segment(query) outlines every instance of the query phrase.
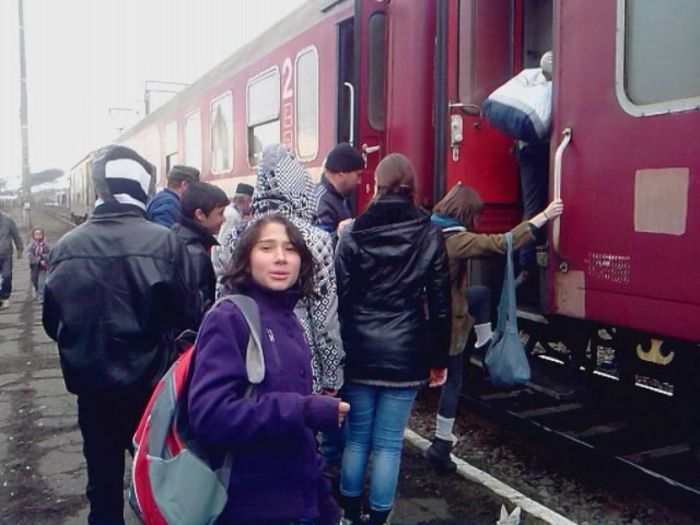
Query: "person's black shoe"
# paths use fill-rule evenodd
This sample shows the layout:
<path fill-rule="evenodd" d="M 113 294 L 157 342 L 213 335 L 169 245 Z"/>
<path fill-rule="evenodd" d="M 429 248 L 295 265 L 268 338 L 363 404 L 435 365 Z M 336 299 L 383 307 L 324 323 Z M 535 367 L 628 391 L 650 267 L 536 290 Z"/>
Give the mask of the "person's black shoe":
<path fill-rule="evenodd" d="M 369 518 L 368 525 L 388 525 L 388 519 L 391 512 L 391 509 L 384 511 L 377 511 L 373 509 L 370 509 L 369 514 Z"/>
<path fill-rule="evenodd" d="M 355 497 L 341 496 L 340 499 L 340 504 L 343 511 L 343 520 L 341 523 L 344 525 L 360 525 L 363 523 L 362 516 L 362 496 Z"/>
<path fill-rule="evenodd" d="M 424 457 L 436 466 L 440 470 L 447 473 L 454 473 L 457 469 L 457 465 L 451 458 L 451 454 L 452 442 L 450 441 L 435 437 L 432 443 L 424 453 Z"/>

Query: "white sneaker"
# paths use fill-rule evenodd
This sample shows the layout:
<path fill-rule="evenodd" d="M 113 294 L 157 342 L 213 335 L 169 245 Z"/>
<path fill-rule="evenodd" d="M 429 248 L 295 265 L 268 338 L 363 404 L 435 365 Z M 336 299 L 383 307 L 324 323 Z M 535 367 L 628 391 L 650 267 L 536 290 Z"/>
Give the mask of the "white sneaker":
<path fill-rule="evenodd" d="M 0 301 L 0 309 L 5 309 L 9 308 L 10 304 L 9 298 L 4 300 Z"/>

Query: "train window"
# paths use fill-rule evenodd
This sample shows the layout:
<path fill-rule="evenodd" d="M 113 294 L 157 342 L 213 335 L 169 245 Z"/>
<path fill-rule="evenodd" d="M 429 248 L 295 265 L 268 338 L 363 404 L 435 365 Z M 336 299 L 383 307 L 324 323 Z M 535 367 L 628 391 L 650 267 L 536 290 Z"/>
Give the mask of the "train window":
<path fill-rule="evenodd" d="M 618 99 L 625 110 L 634 115 L 639 116 L 691 109 L 700 106 L 700 55 L 697 50 L 700 39 L 700 25 L 687 22 L 700 19 L 700 3 L 695 0 L 675 0 L 672 9 L 666 3 L 653 0 L 618 0 L 618 27 L 616 84 Z"/>
<path fill-rule="evenodd" d="M 295 90 L 296 100 L 296 142 L 297 154 L 301 159 L 310 160 L 317 156 L 319 143 L 318 139 L 319 87 L 318 64 L 318 53 L 315 47 L 311 47 L 297 55 L 295 76 L 296 82 Z"/>
<path fill-rule="evenodd" d="M 509 0 L 459 0 L 459 47 L 458 86 L 460 102 L 467 104 L 481 104 L 490 93 L 513 75 L 512 21 L 514 16 L 513 3 Z"/>
<path fill-rule="evenodd" d="M 229 91 L 211 102 L 211 122 L 210 126 L 211 134 L 210 146 L 211 144 L 211 169 L 212 173 L 218 173 L 230 171 L 233 163 L 233 110 L 232 93 Z"/>
<path fill-rule="evenodd" d="M 378 12 L 371 15 L 368 28 L 369 36 L 369 52 L 368 61 L 369 67 L 368 90 L 368 120 L 372 128 L 381 131 L 385 126 L 385 84 L 386 62 L 386 21 L 384 12 Z"/>
<path fill-rule="evenodd" d="M 166 125 L 165 130 L 165 141 L 166 155 L 170 155 L 178 153 L 178 144 L 177 137 L 178 127 L 176 121 L 173 121 Z"/>
<path fill-rule="evenodd" d="M 280 73 L 278 68 L 274 67 L 249 81 L 247 93 L 248 156 L 250 165 L 254 166 L 259 163 L 262 151 L 266 145 L 280 141 Z"/>
<path fill-rule="evenodd" d="M 201 115 L 199 109 L 189 115 L 185 118 L 184 133 L 184 138 L 185 142 L 184 146 L 185 154 L 184 162 L 188 165 L 201 170 L 201 148 L 202 144 L 201 137 Z"/>

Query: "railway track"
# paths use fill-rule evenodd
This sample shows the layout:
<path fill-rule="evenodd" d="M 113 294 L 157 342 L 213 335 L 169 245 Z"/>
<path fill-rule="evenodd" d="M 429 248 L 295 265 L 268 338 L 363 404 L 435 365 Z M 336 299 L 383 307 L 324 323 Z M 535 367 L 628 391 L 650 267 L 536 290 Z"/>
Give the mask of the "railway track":
<path fill-rule="evenodd" d="M 54 206 L 44 206 L 42 209 L 43 213 L 52 219 L 59 222 L 63 226 L 75 227 L 75 224 L 71 221 L 71 217 L 70 210 Z"/>
<path fill-rule="evenodd" d="M 649 492 L 651 497 L 685 509 L 700 510 L 700 459 L 694 456 L 690 446 L 686 443 L 681 411 L 672 397 L 647 388 L 623 389 L 605 373 L 589 379 L 586 385 L 573 386 L 557 379 L 565 375 L 563 366 L 550 360 L 535 358 L 531 360 L 533 374 L 531 382 L 522 387 L 507 391 L 494 389 L 487 381 L 481 381 L 464 393 L 464 401 L 468 408 L 497 423 L 531 436 L 548 447 L 595 466 L 627 487 L 634 486 Z M 472 364 L 483 369 L 481 358 L 471 357 Z"/>

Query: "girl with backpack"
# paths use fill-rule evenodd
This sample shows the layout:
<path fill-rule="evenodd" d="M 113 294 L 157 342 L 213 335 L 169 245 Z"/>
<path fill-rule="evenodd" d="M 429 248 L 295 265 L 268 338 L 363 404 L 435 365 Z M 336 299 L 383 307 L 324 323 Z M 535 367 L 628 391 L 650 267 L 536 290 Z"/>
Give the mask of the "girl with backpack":
<path fill-rule="evenodd" d="M 469 285 L 467 277 L 468 259 L 507 254 L 507 247 L 504 234 L 481 234 L 473 232 L 483 209 L 484 203 L 477 191 L 469 186 L 458 184 L 451 189 L 443 199 L 436 204 L 433 210 L 432 222 L 442 230 L 449 259 L 452 303 L 452 328 L 447 380 L 443 387 L 438 407 L 435 436 L 430 447 L 425 452 L 425 456 L 441 470 L 452 473 L 458 468 L 449 455 L 457 439 L 453 431 L 463 379 L 463 356 L 470 330 L 474 327 L 477 337 L 475 351 L 486 352 L 492 339 L 490 293 L 485 285 Z M 561 215 L 563 208 L 562 200 L 555 200 L 542 212 L 523 222 L 511 230 L 515 249 L 535 240 L 535 233 L 549 221 Z"/>
<path fill-rule="evenodd" d="M 340 234 L 336 258 L 341 333 L 346 354 L 344 395 L 353 407 L 348 420 L 348 438 L 342 461 L 340 490 L 347 523 L 361 524 L 361 506 L 369 455 L 373 454 L 369 496 L 369 524 L 376 525 L 385 524 L 394 504 L 400 466 L 403 435 L 418 388 L 426 383 L 436 387 L 444 383 L 448 356 L 450 325 L 450 306 L 448 262 L 441 233 L 430 221 L 430 215 L 416 206 L 414 199 L 416 179 L 414 167 L 405 155 L 391 154 L 381 161 L 375 172 L 377 195 L 368 209 Z"/>
<path fill-rule="evenodd" d="M 262 347 L 265 366 L 265 378 L 247 396 L 246 351 L 250 331 L 242 313 L 230 302 L 220 302 L 206 316 L 199 333 L 188 399 L 189 419 L 194 436 L 212 455 L 233 452 L 228 503 L 217 523 L 241 525 L 300 525 L 304 524 L 333 525 L 338 523 L 338 509 L 331 495 L 330 484 L 322 477 L 323 461 L 317 450 L 315 432 L 337 429 L 351 407 L 333 396 L 312 395 L 312 377 L 310 352 L 300 323 L 294 315 L 294 308 L 298 300 L 313 293 L 313 260 L 299 230 L 288 220 L 278 215 L 267 215 L 249 226 L 240 238 L 231 263 L 223 279 L 226 292 L 245 295 L 255 300 L 260 314 Z"/>

